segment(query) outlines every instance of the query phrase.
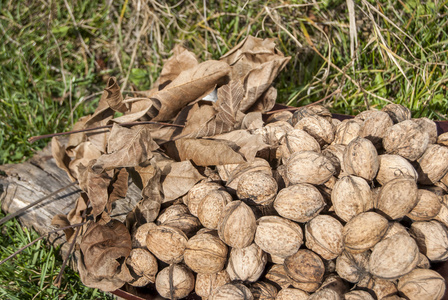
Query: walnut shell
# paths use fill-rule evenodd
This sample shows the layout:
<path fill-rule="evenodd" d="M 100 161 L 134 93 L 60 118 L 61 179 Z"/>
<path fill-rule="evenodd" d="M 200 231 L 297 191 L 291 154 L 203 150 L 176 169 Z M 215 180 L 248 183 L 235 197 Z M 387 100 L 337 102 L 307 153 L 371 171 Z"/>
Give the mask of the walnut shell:
<path fill-rule="evenodd" d="M 160 213 L 156 220 L 158 226 L 159 225 L 160 225 L 167 221 L 178 217 L 179 216 L 190 213 L 189 212 L 188 208 L 186 205 L 182 204 L 174 204 L 161 211 Z"/>
<path fill-rule="evenodd" d="M 223 212 L 220 217 L 218 228 L 219 237 L 229 246 L 236 248 L 244 248 L 249 246 L 253 241 L 256 229 L 256 221 L 255 216 L 251 209 L 243 201 L 233 201 L 226 205 Z"/>
<path fill-rule="evenodd" d="M 299 289 L 293 288 L 283 288 L 283 289 L 279 291 L 277 295 L 276 300 L 308 300 L 309 298 L 309 294 Z"/>
<path fill-rule="evenodd" d="M 289 286 L 290 286 L 292 280 L 288 277 L 287 273 L 283 264 L 274 264 L 268 271 L 265 276 L 266 280 L 270 282 L 274 283 L 283 289 L 288 287 Z"/>
<path fill-rule="evenodd" d="M 196 273 L 213 274 L 223 270 L 227 259 L 228 248 L 219 238 L 216 232 L 210 230 L 210 232 L 198 234 L 189 239 L 184 254 L 184 261 L 187 266 Z"/>
<path fill-rule="evenodd" d="M 413 235 L 421 252 L 427 256 L 432 262 L 443 261 L 448 260 L 448 233 L 446 228 L 442 224 L 437 221 L 433 220 L 434 221 L 422 222 L 413 222 L 410 228 Z"/>
<path fill-rule="evenodd" d="M 323 155 L 330 159 L 335 168 L 336 172 L 335 171 L 335 176 L 340 176 L 341 171 L 342 173 L 344 172 L 342 168 L 343 166 L 343 156 L 346 146 L 347 145 L 335 144 L 331 144 L 326 147 L 322 152 Z"/>
<path fill-rule="evenodd" d="M 317 185 L 325 183 L 327 181 L 335 174 L 336 170 L 334 166 L 328 158 L 322 154 L 311 151 L 300 151 L 302 152 L 297 152 L 291 155 L 286 165 L 287 166 L 286 173 L 288 179 L 292 184 L 303 183 L 308 183 Z"/>
<path fill-rule="evenodd" d="M 250 285 L 249 289 L 250 289 L 254 297 L 254 299 L 265 300 L 275 300 L 278 292 L 276 287 L 273 285 L 262 281 L 258 281 Z"/>
<path fill-rule="evenodd" d="M 351 175 L 340 178 L 335 184 L 331 194 L 331 200 L 333 204 L 334 210 L 338 217 L 347 222 L 355 216 L 362 212 L 365 212 L 373 208 L 373 199 L 370 187 L 366 180 L 360 177 Z"/>
<path fill-rule="evenodd" d="M 435 144 L 430 144 L 427 148 L 421 157 L 416 161 L 417 165 L 416 170 L 418 174 L 418 183 L 427 185 L 431 185 L 439 181 L 448 171 L 448 147 L 443 146 Z"/>
<path fill-rule="evenodd" d="M 399 178 L 410 178 L 417 182 L 418 175 L 416 171 L 412 165 L 404 158 L 398 155 L 385 154 L 378 156 L 379 160 L 379 169 L 377 174 L 376 179 L 381 185 L 385 185 L 388 182 L 394 179 Z"/>
<path fill-rule="evenodd" d="M 431 144 L 435 144 L 437 141 L 437 135 L 438 137 L 437 130 L 437 126 L 435 122 L 425 117 L 421 118 L 415 119 L 412 120 L 421 126 L 422 130 L 428 133 L 429 137 L 429 143 Z"/>
<path fill-rule="evenodd" d="M 244 201 L 250 205 L 267 205 L 271 204 L 274 200 L 277 193 L 278 187 L 277 183 L 273 176 L 266 173 L 262 171 L 258 171 L 254 172 L 248 172 L 242 175 L 240 178 L 237 189 L 237 195 L 239 199 Z"/>
<path fill-rule="evenodd" d="M 373 248 L 369 260 L 369 270 L 372 275 L 385 279 L 394 279 L 404 275 L 410 272 L 417 266 L 419 259 L 419 250 L 417 244 L 414 239 L 407 235 L 398 233 L 377 243 Z"/>
<path fill-rule="evenodd" d="M 325 272 L 325 268 L 324 264 L 321 259 L 317 254 L 312 251 L 305 249 L 301 249 L 293 255 L 286 258 L 284 263 L 285 269 L 288 275 L 291 279 L 300 283 L 306 283 L 319 284 L 322 282 L 323 276 Z"/>
<path fill-rule="evenodd" d="M 393 296 L 398 292 L 395 281 L 388 280 L 372 276 L 365 276 L 364 279 L 357 284 L 358 287 L 367 289 L 373 291 L 374 295 L 379 299 L 386 299 Z"/>
<path fill-rule="evenodd" d="M 358 282 L 368 274 L 368 262 L 370 255 L 370 251 L 366 251 L 361 253 L 352 253 L 348 251 L 343 251 L 341 255 L 336 259 L 336 271 L 339 276 L 349 282 L 356 283 Z"/>
<path fill-rule="evenodd" d="M 417 267 L 417 268 L 428 269 L 431 267 L 431 263 L 430 261 L 424 254 L 420 253 L 419 254 L 419 261 Z"/>
<path fill-rule="evenodd" d="M 361 213 L 351 219 L 343 228 L 343 238 L 345 249 L 353 253 L 361 253 L 371 248 L 381 240 L 386 233 L 389 225 L 387 219 L 374 212 L 364 212 L 366 213 Z"/>
<path fill-rule="evenodd" d="M 188 213 L 187 213 L 180 215 L 167 220 L 161 224 L 168 226 L 180 229 L 182 231 L 186 234 L 187 237 L 190 237 L 194 235 L 202 226 L 202 225 L 198 218 Z"/>
<path fill-rule="evenodd" d="M 277 112 L 270 115 L 266 121 L 266 123 L 273 123 L 278 121 L 282 121 L 291 123 L 293 113 L 289 111 L 279 111 L 281 112 Z"/>
<path fill-rule="evenodd" d="M 264 251 L 272 255 L 284 258 L 297 252 L 303 243 L 303 233 L 301 227 L 297 224 L 289 220 L 276 216 L 265 216 L 257 219 L 257 227 L 255 235 L 255 243 Z"/>
<path fill-rule="evenodd" d="M 213 182 L 200 182 L 191 188 L 187 195 L 186 199 L 185 197 L 186 204 L 191 214 L 197 217 L 197 212 L 199 204 L 208 193 L 214 190 L 217 190 L 222 188 L 222 186 L 217 183 Z"/>
<path fill-rule="evenodd" d="M 150 283 L 154 283 L 158 268 L 157 260 L 149 251 L 142 248 L 135 248 L 131 250 L 130 254 L 126 260 L 126 263 L 131 270 L 132 270 L 131 274 L 135 280 L 128 283 L 134 286 L 141 287 L 146 285 Z"/>
<path fill-rule="evenodd" d="M 244 285 L 240 283 L 228 283 L 224 285 L 223 285 L 216 289 L 210 299 L 211 300 L 253 300 L 254 298 L 249 288 L 248 288 Z"/>
<path fill-rule="evenodd" d="M 233 201 L 232 196 L 228 192 L 221 190 L 212 191 L 204 197 L 199 205 L 198 210 L 198 218 L 202 225 L 207 228 L 212 229 L 217 229 L 219 224 L 219 218 L 225 207 L 229 203 Z"/>
<path fill-rule="evenodd" d="M 182 261 L 188 238 L 181 230 L 170 226 L 161 225 L 149 230 L 146 241 L 147 249 L 152 253 L 160 260 L 166 263 L 170 264 L 174 263 L 178 263 Z"/>
<path fill-rule="evenodd" d="M 327 265 L 326 262 L 335 262 L 332 260 L 328 261 L 324 261 L 324 264 L 326 264 L 326 272 L 327 274 L 324 281 L 319 289 L 319 290 L 324 289 L 330 289 L 335 291 L 341 296 L 347 292 L 349 291 L 349 284 L 339 276 L 333 272 L 329 271 L 329 269 L 327 269 Z"/>
<path fill-rule="evenodd" d="M 299 107 L 293 114 L 293 116 L 291 121 L 293 126 L 297 124 L 300 120 L 306 117 L 317 115 L 324 118 L 328 121 L 330 122 L 332 118 L 332 115 L 330 111 L 325 107 L 321 105 L 317 104 L 318 105 L 314 105 Z"/>
<path fill-rule="evenodd" d="M 293 130 L 293 128 L 290 123 L 282 121 L 278 121 L 276 122 L 267 124 L 263 127 L 252 131 L 253 134 L 257 134 L 262 136 L 263 142 L 269 145 L 273 146 L 277 146 L 287 133 Z"/>
<path fill-rule="evenodd" d="M 336 219 L 327 215 L 318 215 L 307 223 L 305 229 L 306 244 L 307 248 L 317 253 L 324 259 L 329 260 L 333 259 L 340 255 L 344 247 L 342 241 L 342 233 L 343 225 Z"/>
<path fill-rule="evenodd" d="M 326 289 L 321 289 L 309 296 L 311 297 L 307 298 L 310 300 L 339 300 L 343 299 L 340 294 L 335 291 L 331 289 L 325 288 Z"/>
<path fill-rule="evenodd" d="M 195 279 L 193 273 L 186 266 L 177 264 L 172 264 L 159 272 L 156 278 L 156 290 L 162 297 L 172 299 L 177 299 L 187 297 L 194 288 Z"/>
<path fill-rule="evenodd" d="M 384 239 L 388 238 L 398 233 L 405 234 L 409 235 L 407 228 L 403 226 L 403 225 L 396 221 L 391 221 L 393 222 L 389 222 L 389 228 L 386 234 L 383 238 Z"/>
<path fill-rule="evenodd" d="M 352 290 L 352 291 L 345 294 L 344 293 L 345 300 L 374 300 L 374 299 L 368 292 L 360 290 Z"/>
<path fill-rule="evenodd" d="M 240 249 L 232 248 L 230 252 L 228 264 L 226 269 L 229 276 L 232 280 L 237 280 L 253 282 L 257 281 L 263 272 L 267 261 L 267 255 L 254 242 L 250 246 Z"/>
<path fill-rule="evenodd" d="M 283 140 L 281 141 L 280 150 L 283 162 L 286 162 L 293 153 L 303 151 L 309 151 L 320 152 L 321 150 L 319 143 L 310 135 L 303 130 L 299 129 L 294 129 L 286 134 Z"/>
<path fill-rule="evenodd" d="M 440 198 L 434 193 L 430 191 L 422 189 L 418 189 L 417 204 L 407 215 L 410 218 L 415 221 L 425 221 L 430 220 L 437 216 L 442 206 Z"/>
<path fill-rule="evenodd" d="M 338 144 L 347 145 L 354 139 L 360 136 L 361 128 L 362 124 L 360 121 L 351 119 L 347 119 L 343 121 L 336 127 L 335 133 L 335 137 L 333 143 L 334 144 Z"/>
<path fill-rule="evenodd" d="M 269 162 L 264 159 L 256 157 L 252 162 L 248 162 L 241 164 L 232 171 L 226 184 L 227 187 L 231 189 L 236 191 L 237 187 L 238 187 L 238 183 L 241 177 L 244 173 L 249 172 L 262 171 L 272 176 L 272 170 Z"/>
<path fill-rule="evenodd" d="M 445 293 L 446 287 L 445 279 L 439 274 L 433 270 L 425 269 L 415 269 L 408 274 L 402 277 L 398 281 L 398 290 L 405 296 L 409 299 L 432 299 L 437 300 L 442 299 Z"/>
<path fill-rule="evenodd" d="M 324 200 L 318 189 L 311 185 L 303 183 L 301 184 L 292 185 L 279 191 L 279 192 L 274 202 L 274 209 L 283 217 L 298 222 L 307 222 L 316 216 L 324 208 L 325 204 Z"/>
<path fill-rule="evenodd" d="M 393 103 L 385 106 L 381 109 L 381 111 L 386 112 L 395 124 L 406 120 L 410 120 L 411 118 L 411 111 L 407 108 L 402 105 Z"/>
<path fill-rule="evenodd" d="M 363 178 L 368 181 L 372 181 L 375 177 L 377 173 L 379 168 L 379 164 L 378 155 L 376 150 L 372 142 L 364 138 L 358 137 L 351 141 L 347 146 L 344 153 L 343 160 L 343 168 L 345 172 L 351 175 L 355 175 Z"/>
<path fill-rule="evenodd" d="M 433 218 L 436 220 L 440 222 L 445 226 L 448 227 L 448 195 L 444 195 L 446 196 L 441 197 L 441 207 L 439 213 Z"/>
<path fill-rule="evenodd" d="M 334 139 L 334 127 L 330 121 L 320 116 L 316 115 L 312 115 L 303 118 L 295 124 L 294 129 L 301 129 L 305 131 L 313 137 L 314 137 L 321 147 L 328 144 L 332 143 Z"/>
<path fill-rule="evenodd" d="M 229 283 L 231 280 L 226 270 L 223 270 L 219 272 L 214 274 L 204 274 L 198 273 L 196 277 L 195 291 L 197 295 L 201 297 L 206 298 L 210 297 L 216 289 L 225 284 Z"/>
<path fill-rule="evenodd" d="M 392 120 L 387 113 L 380 111 L 375 111 L 368 116 L 364 121 L 361 127 L 360 136 L 367 139 L 371 141 L 376 148 L 378 149 L 382 147 L 382 140 L 384 136 L 387 129 L 393 125 L 393 121 Z"/>
<path fill-rule="evenodd" d="M 437 144 L 444 146 L 448 146 L 448 132 L 446 132 L 441 134 L 440 134 L 437 139 Z"/>
<path fill-rule="evenodd" d="M 144 224 L 140 226 L 133 232 L 132 237 L 132 248 L 146 248 L 146 240 L 149 230 L 153 228 L 156 228 L 157 226 L 155 223 L 151 222 Z"/>
<path fill-rule="evenodd" d="M 378 196 L 377 201 L 376 208 L 380 210 L 389 217 L 394 220 L 404 217 L 408 213 L 417 205 L 418 199 L 418 190 L 417 185 L 413 179 L 402 178 L 398 178 L 388 182 L 382 187 Z"/>
<path fill-rule="evenodd" d="M 421 156 L 428 146 L 429 141 L 429 137 L 428 133 L 422 130 L 421 126 L 412 120 L 406 120 L 396 124 L 388 128 L 383 138 L 383 146 L 388 154 L 397 154 L 411 161 L 414 161 Z"/>

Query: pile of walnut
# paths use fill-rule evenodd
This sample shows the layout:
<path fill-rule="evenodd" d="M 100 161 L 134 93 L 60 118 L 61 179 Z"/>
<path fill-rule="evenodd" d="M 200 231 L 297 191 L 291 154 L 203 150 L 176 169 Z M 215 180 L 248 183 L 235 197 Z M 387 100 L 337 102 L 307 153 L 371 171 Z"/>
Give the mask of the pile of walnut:
<path fill-rule="evenodd" d="M 135 278 L 131 285 L 144 286 L 152 282 L 161 296 L 174 299 L 185 297 L 194 291 L 204 299 L 441 299 L 445 292 L 445 279 L 430 268 L 431 263 L 448 260 L 448 134 L 437 135 L 436 123 L 426 118 L 412 119 L 409 109 L 392 103 L 382 109 L 362 112 L 354 118 L 341 121 L 334 119 L 326 108 L 318 105 L 301 108 L 293 113 L 284 111 L 271 115 L 266 125 L 253 133 L 262 135 L 266 143 L 279 145 L 260 155 L 251 163 L 217 166 L 208 178 L 195 185 L 184 197 L 162 211 L 154 223 L 147 223 L 132 232 L 133 248 L 127 262 Z"/>

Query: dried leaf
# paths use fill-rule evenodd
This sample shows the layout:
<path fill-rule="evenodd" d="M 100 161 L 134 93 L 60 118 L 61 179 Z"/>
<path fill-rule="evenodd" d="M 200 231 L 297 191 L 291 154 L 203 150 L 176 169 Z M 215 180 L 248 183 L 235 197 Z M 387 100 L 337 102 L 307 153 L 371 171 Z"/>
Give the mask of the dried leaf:
<path fill-rule="evenodd" d="M 153 165 L 155 172 L 154 176 L 151 178 L 146 186 L 142 191 L 143 199 L 137 204 L 132 213 L 133 217 L 137 223 L 141 225 L 145 223 L 152 222 L 156 219 L 159 213 L 161 205 L 164 199 L 162 192 L 161 179 L 161 171 L 157 166 Z"/>
<path fill-rule="evenodd" d="M 84 167 L 89 165 L 92 161 L 99 158 L 102 154 L 100 150 L 90 142 L 84 142 L 80 144 L 71 152 L 74 154 L 74 159 L 69 163 L 69 168 L 72 174 L 75 178 L 80 179 L 80 172 L 78 167 L 81 165 Z"/>
<path fill-rule="evenodd" d="M 76 147 L 86 140 L 86 134 L 83 132 L 79 132 L 81 133 L 70 134 L 66 149 L 67 154 L 71 157 L 75 157 L 75 153 L 73 151 Z M 72 129 L 73 131 L 76 130 L 80 130 L 84 128 L 85 126 L 86 121 L 90 118 L 90 115 L 89 115 L 79 118 L 78 120 L 74 125 Z"/>
<path fill-rule="evenodd" d="M 231 148 L 238 148 L 238 152 L 244 156 L 247 161 L 253 161 L 258 151 L 268 148 L 270 146 L 264 142 L 262 136 L 257 134 L 252 134 L 247 130 L 235 130 L 227 133 L 214 136 L 212 138 L 216 140 L 225 140 L 236 145 Z"/>
<path fill-rule="evenodd" d="M 71 172 L 69 167 L 70 161 L 70 157 L 66 154 L 65 147 L 60 144 L 59 140 L 55 137 L 53 137 L 51 143 L 51 147 L 52 155 L 55 160 L 56 165 L 67 173 L 67 174 L 72 181 L 76 181 Z"/>
<path fill-rule="evenodd" d="M 277 96 L 277 89 L 276 89 L 272 86 L 270 86 L 260 97 L 248 110 L 248 111 L 255 112 L 259 112 L 264 113 L 270 111 L 274 106 L 276 102 Z"/>
<path fill-rule="evenodd" d="M 221 117 L 224 122 L 228 124 L 235 124 L 237 120 L 237 116 L 240 106 L 241 101 L 243 98 L 244 90 L 242 85 L 240 81 L 236 80 L 231 80 L 228 84 L 223 86 L 218 89 L 218 99 L 215 104 L 215 108 L 222 117 Z"/>
<path fill-rule="evenodd" d="M 255 111 L 254 112 L 250 112 L 245 115 L 241 122 L 240 130 L 241 129 L 246 129 L 250 130 L 259 129 L 263 127 L 264 123 L 263 121 L 261 112 Z"/>
<path fill-rule="evenodd" d="M 112 119 L 111 122 L 118 123 L 117 124 L 134 122 L 138 120 L 147 115 L 148 112 L 155 110 L 153 118 L 160 108 L 160 105 L 148 98 L 149 99 L 141 99 L 130 103 L 129 106 L 130 107 L 129 111 L 122 116 L 117 118 Z M 125 99 L 127 100 L 130 98 L 128 97 Z"/>
<path fill-rule="evenodd" d="M 85 180 L 80 181 L 80 187 L 86 192 L 91 204 L 92 208 L 92 213 L 95 218 L 103 212 L 108 202 L 108 188 L 112 180 L 113 171 L 103 172 L 98 174 L 91 171 L 87 169 L 83 176 L 85 176 Z"/>
<path fill-rule="evenodd" d="M 116 173 L 108 191 L 109 192 L 108 201 L 106 206 L 107 212 L 111 212 L 112 206 L 111 208 L 112 203 L 120 199 L 124 199 L 126 196 L 128 188 L 128 184 L 129 174 L 125 168 L 123 168 Z"/>
<path fill-rule="evenodd" d="M 67 214 L 67 218 L 70 223 L 71 224 L 75 224 L 83 222 L 83 220 L 82 216 L 84 212 L 87 208 L 87 204 L 88 198 L 86 193 L 81 193 L 75 203 L 75 207 Z"/>
<path fill-rule="evenodd" d="M 175 145 L 181 160 L 192 160 L 196 165 L 201 166 L 219 165 L 244 163 L 245 159 L 231 147 L 231 143 L 221 140 L 195 139 L 180 139 L 175 142 Z"/>
<path fill-rule="evenodd" d="M 69 220 L 68 220 L 66 215 L 61 214 L 57 214 L 59 215 L 56 215 L 52 218 L 51 225 L 55 226 L 58 228 L 66 227 L 71 225 Z M 67 241 L 70 241 L 71 237 L 73 236 L 74 230 L 73 228 L 67 228 L 69 229 L 65 229 L 64 232 Z"/>
<path fill-rule="evenodd" d="M 111 77 L 108 81 L 108 84 L 104 91 L 107 95 L 105 97 L 106 100 L 110 108 L 111 108 L 115 111 L 121 112 L 123 113 L 127 111 L 127 107 L 126 106 L 124 102 L 123 104 L 123 98 L 119 87 L 117 81 L 115 77 Z"/>
<path fill-rule="evenodd" d="M 101 97 L 97 107 L 93 115 L 87 120 L 85 124 L 85 128 L 96 127 L 104 125 L 104 121 L 109 119 L 113 117 L 114 111 L 110 107 L 108 102 L 108 98 L 117 98 L 117 92 L 121 95 L 120 91 L 113 87 L 116 83 L 116 79 L 112 76 L 108 81 L 105 89 Z M 111 94 L 110 91 L 115 91 Z"/>
<path fill-rule="evenodd" d="M 129 128 L 123 127 L 115 124 L 112 128 L 107 149 L 109 154 L 104 154 L 97 159 L 96 163 L 92 166 L 92 170 L 96 173 L 100 173 L 105 170 L 109 170 L 120 167 L 132 167 L 136 166 L 152 157 L 151 151 L 155 150 L 159 147 L 152 139 L 148 127 L 142 125 Z"/>
<path fill-rule="evenodd" d="M 187 117 L 185 126 L 182 131 L 181 136 L 186 137 L 196 138 L 204 135 L 200 135 L 209 130 L 207 124 L 212 120 L 213 120 L 217 113 L 213 106 L 209 104 L 205 104 L 201 105 L 199 103 L 195 103 L 189 111 Z M 211 128 L 210 131 L 214 131 Z"/>
<path fill-rule="evenodd" d="M 161 106 L 158 115 L 152 120 L 156 121 L 169 120 L 176 116 L 179 111 L 185 106 L 191 102 L 201 98 L 210 92 L 230 71 L 230 67 L 224 62 L 210 60 L 202 63 L 195 67 L 184 71 L 175 79 L 163 89 L 154 95 L 151 100 L 160 102 Z"/>
<path fill-rule="evenodd" d="M 173 54 L 164 64 L 162 70 L 158 79 L 155 85 L 163 84 L 169 81 L 173 81 L 181 72 L 195 67 L 199 64 L 194 54 L 186 49 L 180 45 L 176 45 L 173 50 Z"/>

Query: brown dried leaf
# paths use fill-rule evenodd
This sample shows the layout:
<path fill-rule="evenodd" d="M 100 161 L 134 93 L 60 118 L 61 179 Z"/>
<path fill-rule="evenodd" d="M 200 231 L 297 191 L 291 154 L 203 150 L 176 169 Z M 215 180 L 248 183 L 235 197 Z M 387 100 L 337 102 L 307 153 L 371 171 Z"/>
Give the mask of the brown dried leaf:
<path fill-rule="evenodd" d="M 62 146 L 56 137 L 52 137 L 51 145 L 52 155 L 55 160 L 56 165 L 67 173 L 67 174 L 72 181 L 76 181 L 71 172 L 69 166 L 70 162 L 70 158 L 67 154 L 64 146 Z"/>
<path fill-rule="evenodd" d="M 108 190 L 109 194 L 107 205 L 106 207 L 108 212 L 110 213 L 111 209 L 112 209 L 111 204 L 117 200 L 125 198 L 127 193 L 128 187 L 128 182 L 129 174 L 125 168 L 123 168 L 117 172 L 114 177 L 114 179 L 111 184 Z"/>
<path fill-rule="evenodd" d="M 92 208 L 92 212 L 95 218 L 103 212 L 108 202 L 108 189 L 111 182 L 112 178 L 113 171 L 103 172 L 98 174 L 91 171 L 88 168 L 83 175 L 86 180 L 80 181 L 80 187 L 86 192 L 91 204 Z"/>
<path fill-rule="evenodd" d="M 196 139 L 179 139 L 174 143 L 179 154 L 180 160 L 192 160 L 192 162 L 199 166 L 221 165 L 230 164 L 238 164 L 246 162 L 242 155 L 237 152 L 233 149 L 228 141 L 220 140 Z"/>
<path fill-rule="evenodd" d="M 221 116 L 223 121 L 228 124 L 235 124 L 237 120 L 237 116 L 240 106 L 241 101 L 243 98 L 244 90 L 242 85 L 239 80 L 234 80 L 225 85 L 219 88 L 217 92 L 218 95 L 218 99 L 215 103 L 215 108 Z"/>
<path fill-rule="evenodd" d="M 87 204 L 88 198 L 86 193 L 81 193 L 77 200 L 76 199 L 75 207 L 67 214 L 67 218 L 70 223 L 70 224 L 74 224 L 81 223 L 83 220 L 82 216 L 84 212 L 87 208 Z"/>
<path fill-rule="evenodd" d="M 66 215 L 62 214 L 57 214 L 52 218 L 51 225 L 55 226 L 58 228 L 66 227 L 71 225 L 69 220 L 68 220 Z M 67 241 L 70 241 L 71 237 L 73 236 L 74 230 L 73 228 L 67 228 L 69 229 L 65 229 L 64 232 Z"/>
<path fill-rule="evenodd" d="M 209 128 L 209 124 L 216 116 L 216 111 L 212 105 L 207 104 L 201 105 L 197 103 L 192 106 L 192 107 L 188 113 L 185 126 L 182 131 L 181 136 L 184 137 L 188 137 L 197 138 L 215 130 L 214 128 Z"/>
<path fill-rule="evenodd" d="M 136 166 L 152 157 L 152 151 L 157 149 L 158 145 L 152 140 L 149 128 L 143 125 L 127 128 L 114 124 L 112 128 L 107 149 L 109 154 L 104 154 L 97 159 L 96 163 L 92 166 L 92 170 L 96 173 L 100 173 L 105 170 L 109 170 L 120 167 L 132 167 Z"/>
<path fill-rule="evenodd" d="M 164 196 L 162 192 L 161 179 L 161 170 L 157 166 L 153 165 L 154 171 L 155 171 L 154 176 L 150 179 L 145 187 L 142 191 L 142 195 L 143 199 L 138 203 L 134 209 L 130 214 L 134 220 L 132 223 L 135 222 L 140 225 L 145 223 L 152 222 L 156 219 L 159 213 L 161 205 L 164 199 Z"/>
<path fill-rule="evenodd" d="M 181 45 L 177 44 L 173 49 L 173 54 L 164 64 L 160 76 L 157 81 L 155 85 L 156 86 L 162 85 L 168 81 L 172 81 L 183 71 L 196 67 L 199 63 L 194 54 L 186 49 Z"/>
<path fill-rule="evenodd" d="M 231 148 L 238 148 L 238 152 L 244 156 L 247 161 L 253 161 L 258 151 L 268 148 L 270 146 L 264 142 L 262 136 L 258 134 L 252 134 L 247 130 L 236 130 L 223 134 L 222 134 L 211 137 L 215 140 L 225 140 L 231 143 L 235 143 L 235 146 Z"/>
<path fill-rule="evenodd" d="M 249 109 L 249 111 L 254 112 L 260 112 L 264 113 L 270 111 L 274 106 L 276 102 L 277 96 L 277 89 L 276 89 L 272 86 L 270 86 L 260 97 Z"/>
<path fill-rule="evenodd" d="M 151 116 L 151 112 L 154 111 L 153 117 L 155 116 L 160 107 L 157 102 L 154 102 L 149 98 L 145 99 L 142 99 L 129 103 L 129 107 L 130 107 L 129 111 L 122 116 L 117 118 L 112 119 L 111 122 L 118 123 L 118 124 L 125 123 L 135 122 L 149 113 Z M 130 97 L 126 97 L 126 100 L 130 99 Z"/>
<path fill-rule="evenodd" d="M 136 165 L 135 170 L 138 174 L 141 182 L 138 183 L 138 186 L 142 189 L 146 186 L 151 179 L 156 173 L 156 171 L 153 165 L 149 164 L 150 165 L 143 165 L 137 166 Z"/>
<path fill-rule="evenodd" d="M 78 167 L 81 165 L 85 168 L 87 166 L 94 160 L 99 158 L 102 154 L 100 150 L 90 142 L 84 142 L 80 144 L 71 152 L 74 154 L 74 159 L 69 163 L 69 168 L 72 174 L 75 178 L 80 179 L 80 172 Z"/>
<path fill-rule="evenodd" d="M 126 106 L 124 102 L 123 104 L 123 98 L 119 87 L 117 81 L 115 77 L 111 77 L 108 81 L 107 87 L 105 88 L 104 92 L 108 94 L 105 97 L 107 103 L 108 103 L 109 107 L 113 109 L 115 111 L 122 112 L 122 113 L 127 111 L 127 107 Z"/>
<path fill-rule="evenodd" d="M 76 153 L 73 153 L 73 149 L 74 149 L 80 144 L 86 140 L 86 135 L 83 131 L 79 133 L 71 134 L 69 135 L 69 139 L 67 143 L 66 151 L 67 153 L 70 157 L 74 157 Z M 80 130 L 84 128 L 85 128 L 85 124 L 88 119 L 90 118 L 90 115 L 89 115 L 79 118 L 78 120 L 74 125 L 72 129 L 73 131 L 76 130 Z"/>
<path fill-rule="evenodd" d="M 108 101 L 109 97 L 113 98 L 117 98 L 117 93 L 121 94 L 119 90 L 114 89 L 114 93 L 110 94 L 108 91 L 116 84 L 116 79 L 112 76 L 108 81 L 105 89 L 101 97 L 97 107 L 93 115 L 87 120 L 85 124 L 85 128 L 95 127 L 102 126 L 105 120 L 108 120 L 113 117 L 114 111 L 110 107 Z"/>

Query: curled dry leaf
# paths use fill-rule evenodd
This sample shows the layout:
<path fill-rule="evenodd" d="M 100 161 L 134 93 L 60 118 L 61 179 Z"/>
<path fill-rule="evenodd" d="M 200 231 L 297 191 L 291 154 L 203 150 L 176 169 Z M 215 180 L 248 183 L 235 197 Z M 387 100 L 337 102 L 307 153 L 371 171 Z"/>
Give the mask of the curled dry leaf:
<path fill-rule="evenodd" d="M 60 168 L 64 170 L 72 181 L 73 181 L 77 180 L 72 175 L 71 171 L 69 167 L 70 162 L 70 158 L 67 154 L 65 150 L 65 147 L 61 145 L 61 144 L 56 137 L 53 137 L 51 141 L 51 146 L 52 156 L 54 157 L 56 165 Z"/>
<path fill-rule="evenodd" d="M 127 111 L 127 107 L 126 106 L 124 102 L 123 104 L 123 98 L 121 93 L 120 88 L 115 77 L 111 77 L 108 82 L 108 84 L 104 91 L 104 93 L 106 93 L 105 97 L 106 101 L 110 108 L 114 110 L 114 111 L 121 112 L 123 113 Z"/>

